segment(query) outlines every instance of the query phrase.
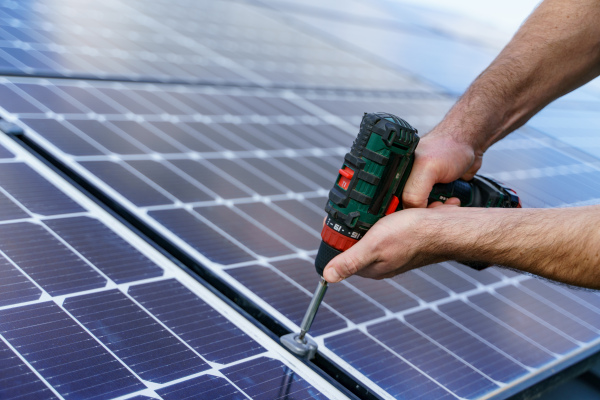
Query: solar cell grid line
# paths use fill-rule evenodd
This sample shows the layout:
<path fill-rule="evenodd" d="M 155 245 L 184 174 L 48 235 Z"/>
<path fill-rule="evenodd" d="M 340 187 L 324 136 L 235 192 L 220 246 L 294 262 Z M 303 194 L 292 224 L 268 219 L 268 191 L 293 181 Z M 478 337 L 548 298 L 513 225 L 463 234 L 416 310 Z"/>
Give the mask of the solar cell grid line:
<path fill-rule="evenodd" d="M 272 269 L 299 256 L 306 258 L 312 254 L 309 237 L 301 239 L 284 230 L 286 219 L 278 202 L 292 201 L 310 204 L 304 212 L 291 212 L 292 217 L 300 219 L 315 218 L 309 225 L 318 233 L 322 218 L 319 213 L 325 203 L 326 185 L 330 185 L 343 153 L 339 153 L 337 161 L 326 150 L 311 156 L 288 148 L 277 156 L 275 151 L 249 152 L 242 146 L 228 154 L 228 142 L 222 141 L 220 149 L 196 153 L 164 154 L 158 159 L 152 154 L 141 154 L 137 160 L 126 155 L 115 157 L 137 165 L 160 161 L 193 178 L 199 184 L 205 184 L 222 197 L 212 200 L 178 204 L 133 208 L 134 215 L 143 210 L 142 218 L 148 225 L 211 269 L 243 295 L 249 298 L 279 321 L 294 329 L 301 319 L 313 288 L 309 284 L 316 277 L 311 265 L 276 272 Z M 362 312 L 346 307 L 342 296 L 337 304 L 335 294 L 320 314 L 311 333 L 320 344 L 320 351 L 384 398 L 389 397 L 389 392 L 379 391 L 378 385 L 392 378 L 378 374 L 376 380 L 362 372 L 363 365 L 350 363 L 329 339 L 360 328 L 367 330 L 375 323 L 385 324 L 397 316 L 402 319 L 416 311 L 439 308 L 442 316 L 461 332 L 481 342 L 482 349 L 490 348 L 488 355 L 498 351 L 518 366 L 504 371 L 506 376 L 517 377 L 524 367 L 528 378 L 508 378 L 507 387 L 544 373 L 549 367 L 567 361 L 569 356 L 551 356 L 520 336 L 517 322 L 498 328 L 509 340 L 494 335 L 489 329 L 496 326 L 494 321 L 481 325 L 450 312 L 462 292 L 472 296 L 486 292 L 488 284 L 497 289 L 516 285 L 529 279 L 493 269 L 479 273 L 449 264 L 445 265 L 405 274 L 402 285 L 395 280 L 375 283 L 383 289 L 346 283 L 346 298 L 355 298 L 363 306 L 382 311 Z M 314 105 L 297 93 L 262 90 L 256 96 L 280 96 L 306 110 L 306 115 L 323 119 L 318 127 L 332 127 L 342 120 Z M 531 148 L 531 152 L 522 154 L 528 159 L 523 166 L 546 169 L 544 162 L 550 145 L 524 134 L 512 146 L 518 149 Z M 90 159 L 69 156 L 55 152 L 61 160 L 125 205 L 120 197 L 124 190 L 116 191 L 79 166 L 91 163 Z M 265 166 L 280 164 L 288 167 L 302 165 L 303 182 L 321 189 L 300 193 L 298 188 L 285 185 L 285 173 Z M 209 99 L 212 94 L 227 93 L 231 96 L 249 96 L 253 91 L 224 91 L 186 88 L 189 93 L 197 92 Z M 479 370 L 468 361 L 470 355 L 458 345 L 448 350 L 454 358 Z M 578 169 L 587 162 L 571 156 L 578 164 L 567 163 L 576 177 L 589 169 Z M 379 293 L 391 292 L 406 300 L 406 304 L 395 305 Z M 463 309 L 486 321 L 487 316 L 473 308 L 474 304 L 468 301 Z M 214 175 L 230 184 L 227 192 L 218 188 L 216 181 L 209 183 Z M 506 171 L 498 168 L 496 174 L 504 174 L 507 181 L 524 170 Z M 504 314 L 517 316 L 519 304 L 505 307 Z M 116 158 L 112 155 L 96 156 L 93 162 L 105 163 Z M 486 393 L 501 393 L 504 387 L 483 386 Z M 210 126 L 229 121 L 217 115 L 211 117 Z M 339 133 L 351 138 L 349 123 L 344 123 Z M 597 345 L 597 339 L 578 347 L 590 349 Z M 189 125 L 188 116 L 177 116 L 179 123 Z M 247 172 L 239 172 L 240 167 L 262 165 Z M 54 150 L 51 143 L 42 139 L 40 143 L 47 149 Z M 303 242 L 308 251 L 288 245 Z M 210 167 L 208 174 L 197 171 L 199 166 Z M 35 131 L 26 131 L 32 139 L 40 138 Z M 161 86 L 144 86 L 155 92 L 161 91 Z M 250 119 L 236 121 L 236 126 L 243 126 Z M 528 322 L 520 328 L 531 334 Z M 261 133 L 261 125 L 256 125 L 255 137 Z M 269 120 L 265 120 L 265 127 L 276 126 Z M 89 83 L 101 89 L 103 83 Z M 286 130 L 279 128 L 273 132 L 282 134 Z M 526 366 L 530 359 L 535 360 L 532 367 Z M 285 190 L 273 191 L 283 184 Z M 292 296 L 297 304 L 288 304 Z M 531 352 L 529 359 L 522 355 Z M 265 177 L 271 182 L 265 186 Z M 235 230 L 238 224 L 244 228 Z M 119 84 L 125 88 L 132 85 Z"/>
<path fill-rule="evenodd" d="M 27 237 L 35 239 L 40 231 L 56 240 L 37 240 L 39 250 L 14 236 L 14 242 L 0 242 L 0 272 L 3 289 L 0 301 L 0 356 L 4 361 L 0 374 L 8 381 L 1 385 L 0 394 L 17 398 L 111 398 L 136 394 L 156 396 L 163 389 L 168 390 L 174 382 L 180 387 L 192 386 L 193 379 L 219 374 L 227 389 L 241 394 L 244 399 L 265 398 L 263 391 L 275 390 L 276 385 L 268 382 L 264 374 L 257 377 L 244 390 L 223 373 L 231 363 L 247 364 L 259 358 L 276 363 L 265 364 L 266 375 L 277 365 L 294 377 L 284 385 L 292 393 L 304 393 L 306 398 L 346 398 L 342 394 L 282 349 L 269 337 L 138 236 L 6 136 L 1 135 L 0 145 L 9 149 L 17 157 L 0 162 L 0 171 L 19 163 L 29 168 L 9 170 L 14 175 L 37 176 L 39 182 L 45 182 L 48 189 L 61 187 L 61 193 L 82 211 L 67 208 L 60 214 L 35 214 L 0 184 L 0 190 L 23 212 L 14 216 L 20 219 L 1 222 L 0 229 L 8 229 L 15 225 L 27 231 Z M 61 250 L 60 258 L 68 264 L 75 256 L 86 262 L 73 270 L 75 275 L 91 267 L 101 274 L 102 284 L 91 289 L 85 285 L 96 285 L 96 280 L 87 278 L 79 287 L 70 286 L 67 291 L 53 292 L 44 282 L 60 269 L 50 262 L 55 258 L 39 257 L 40 250 L 52 254 L 57 248 Z M 31 273 L 38 266 L 47 270 L 42 274 Z M 13 379 L 19 379 L 19 385 L 13 385 Z M 260 374 L 260 365 L 253 369 Z M 25 250 L 17 249 L 20 242 Z"/>

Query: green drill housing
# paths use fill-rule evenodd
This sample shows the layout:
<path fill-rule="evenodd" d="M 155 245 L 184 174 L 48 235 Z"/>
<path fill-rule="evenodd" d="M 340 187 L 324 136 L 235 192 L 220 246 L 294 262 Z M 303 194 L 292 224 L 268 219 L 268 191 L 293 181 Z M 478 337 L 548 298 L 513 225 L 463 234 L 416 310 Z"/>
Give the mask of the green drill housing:
<path fill-rule="evenodd" d="M 345 225 L 350 228 L 355 228 L 360 232 L 364 228 L 368 229 L 383 216 L 394 194 L 401 193 L 412 168 L 414 157 L 414 151 L 419 140 L 416 130 L 405 121 L 393 115 L 385 113 L 365 113 L 361 123 L 359 133 L 352 146 L 350 152 L 346 154 L 342 170 L 350 168 L 353 172 L 348 187 L 344 189 L 339 183 L 344 177 L 340 174 L 329 194 L 329 200 L 325 210 L 329 214 L 336 219 L 342 219 Z"/>
<path fill-rule="evenodd" d="M 325 208 L 328 215 L 322 235 L 324 244 L 331 249 L 320 249 L 318 255 L 322 255 L 329 259 L 329 255 L 346 250 L 366 233 L 370 227 L 386 214 L 401 208 L 401 194 L 410 173 L 414 159 L 414 152 L 419 140 L 416 129 L 405 121 L 391 114 L 385 113 L 364 113 L 358 134 L 349 153 L 345 155 L 344 162 L 337 179 L 329 194 L 329 199 Z M 316 264 L 321 264 L 318 256 Z"/>

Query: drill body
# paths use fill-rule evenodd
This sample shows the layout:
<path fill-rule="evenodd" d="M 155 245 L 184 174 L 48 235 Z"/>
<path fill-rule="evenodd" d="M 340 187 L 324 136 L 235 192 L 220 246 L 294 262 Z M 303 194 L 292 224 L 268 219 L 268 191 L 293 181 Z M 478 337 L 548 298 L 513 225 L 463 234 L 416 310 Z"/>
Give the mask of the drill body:
<path fill-rule="evenodd" d="M 381 218 L 389 214 L 402 209 L 402 193 L 414 161 L 414 153 L 419 141 L 418 131 L 405 121 L 391 114 L 383 113 L 364 114 L 358 134 L 349 153 L 345 155 L 344 162 L 329 196 L 325 209 L 327 216 L 321 235 L 322 241 L 315 262 L 316 271 L 321 277 L 324 268 L 330 260 L 353 245 Z M 471 182 L 460 180 L 445 184 L 436 184 L 429 197 L 429 201 L 444 201 L 451 197 L 458 197 L 461 201 L 461 206 L 478 207 L 521 207 L 515 192 L 492 179 L 477 175 Z"/>
<path fill-rule="evenodd" d="M 411 171 L 414 160 L 414 152 L 419 140 L 416 130 L 405 121 L 391 114 L 383 113 L 364 114 L 359 132 L 349 153 L 345 155 L 344 162 L 329 196 L 325 209 L 327 216 L 321 235 L 322 239 L 315 261 L 316 270 L 321 278 L 300 326 L 300 333 L 290 333 L 280 338 L 282 344 L 295 354 L 306 359 L 312 359 L 315 355 L 318 347 L 315 341 L 306 336 L 311 326 L 328 286 L 327 281 L 322 277 L 325 266 L 336 256 L 352 246 L 381 218 L 402 208 L 401 198 L 404 187 Z M 458 197 L 461 201 L 461 206 L 480 207 L 520 207 L 520 202 L 514 191 L 489 178 L 478 176 L 468 182 L 460 180 L 445 184 L 436 184 L 429 196 L 429 201 L 443 201 L 452 197 Z M 488 266 L 481 263 L 467 263 L 474 269 L 482 269 Z"/>

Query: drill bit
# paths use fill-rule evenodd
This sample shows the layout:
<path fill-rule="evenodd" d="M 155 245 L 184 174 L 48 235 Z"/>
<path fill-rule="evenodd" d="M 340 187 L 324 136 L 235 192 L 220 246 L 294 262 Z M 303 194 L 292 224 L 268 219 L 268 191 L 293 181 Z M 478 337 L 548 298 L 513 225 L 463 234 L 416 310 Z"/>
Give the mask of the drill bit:
<path fill-rule="evenodd" d="M 280 342 L 291 351 L 299 356 L 309 360 L 313 358 L 316 353 L 317 345 L 314 341 L 306 336 L 313 322 L 328 287 L 328 283 L 322 276 L 317 287 L 302 321 L 300 327 L 301 329 L 299 334 L 292 333 L 282 336 Z"/>

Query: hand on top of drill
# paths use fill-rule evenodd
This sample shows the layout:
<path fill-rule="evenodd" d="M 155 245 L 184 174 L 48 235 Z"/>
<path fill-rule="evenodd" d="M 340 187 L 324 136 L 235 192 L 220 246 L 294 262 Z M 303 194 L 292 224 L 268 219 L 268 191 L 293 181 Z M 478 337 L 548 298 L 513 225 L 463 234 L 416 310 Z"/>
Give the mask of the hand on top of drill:
<path fill-rule="evenodd" d="M 445 204 L 438 202 L 432 203 L 427 209 L 427 198 L 435 183 L 447 183 L 462 177 L 467 180 L 473 177 L 481 165 L 481 155 L 477 155 L 471 146 L 454 140 L 450 135 L 438 134 L 435 129 L 428 135 L 424 136 L 417 147 L 413 169 L 403 192 L 403 202 L 405 210 L 388 215 L 377 222 L 358 243 L 332 260 L 324 270 L 324 277 L 329 283 L 337 282 L 355 274 L 369 278 L 380 279 L 391 277 L 406 271 L 442 260 L 437 252 L 436 243 L 424 235 L 431 230 L 424 229 L 423 224 L 443 224 L 446 215 L 461 204 L 457 198 L 448 199 Z"/>

